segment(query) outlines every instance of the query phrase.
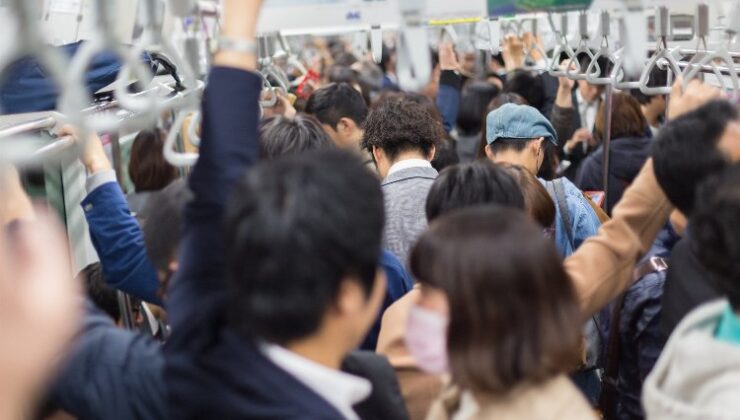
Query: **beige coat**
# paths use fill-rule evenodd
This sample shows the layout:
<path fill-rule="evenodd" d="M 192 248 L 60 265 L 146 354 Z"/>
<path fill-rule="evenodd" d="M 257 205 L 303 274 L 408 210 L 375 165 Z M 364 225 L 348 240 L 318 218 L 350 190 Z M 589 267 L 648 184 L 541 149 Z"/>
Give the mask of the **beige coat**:
<path fill-rule="evenodd" d="M 584 242 L 578 250 L 564 262 L 565 269 L 574 284 L 584 315 L 591 316 L 629 287 L 633 279 L 633 271 L 636 263 L 650 248 L 658 232 L 665 224 L 672 210 L 671 206 L 655 178 L 652 160 L 649 160 L 631 186 L 626 191 L 621 201 L 613 210 L 613 218 L 599 229 L 598 234 Z M 405 328 L 409 309 L 418 297 L 418 292 L 413 291 L 392 305 L 384 314 L 379 335 L 377 351 L 387 356 L 394 367 L 410 368 L 414 363 L 404 344 Z"/>
<path fill-rule="evenodd" d="M 538 386 L 529 386 L 514 390 L 506 396 L 494 399 L 481 404 L 476 414 L 463 420 L 594 420 L 599 418 L 595 412 L 588 404 L 582 395 L 566 376 L 560 376 Z M 435 401 L 430 410 L 427 420 L 451 420 L 460 407 L 461 393 L 457 388 L 451 388 L 445 392 L 439 400 Z"/>

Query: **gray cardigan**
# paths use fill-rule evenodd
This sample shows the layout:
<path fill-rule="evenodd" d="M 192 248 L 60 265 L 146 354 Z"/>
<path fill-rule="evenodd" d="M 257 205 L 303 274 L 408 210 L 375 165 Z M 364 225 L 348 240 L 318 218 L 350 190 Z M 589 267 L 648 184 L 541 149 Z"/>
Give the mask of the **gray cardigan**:
<path fill-rule="evenodd" d="M 425 210 L 427 196 L 432 184 L 439 174 L 435 169 L 426 167 L 414 167 L 401 170 L 390 175 L 381 183 L 385 198 L 386 220 L 384 234 L 384 248 L 393 253 L 404 265 L 408 265 L 408 255 L 412 246 L 427 227 L 427 222 Z"/>

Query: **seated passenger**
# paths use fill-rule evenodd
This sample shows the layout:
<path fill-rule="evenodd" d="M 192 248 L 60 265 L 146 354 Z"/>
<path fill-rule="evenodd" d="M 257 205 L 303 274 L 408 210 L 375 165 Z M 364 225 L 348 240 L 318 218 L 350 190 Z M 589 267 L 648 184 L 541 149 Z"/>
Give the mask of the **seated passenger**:
<path fill-rule="evenodd" d="M 625 190 L 632 182 L 650 155 L 653 140 L 649 137 L 647 122 L 641 111 L 639 104 L 634 98 L 625 93 L 615 93 L 612 98 L 609 187 L 608 194 L 606 198 L 606 210 L 610 215 L 613 208 L 621 198 Z M 582 191 L 604 191 L 604 148 L 603 143 L 584 159 L 580 166 L 576 179 L 576 184 Z M 604 121 L 605 105 L 601 104 L 597 115 L 595 127 L 595 134 L 597 139 L 604 139 L 605 133 Z"/>
<path fill-rule="evenodd" d="M 393 97 L 383 101 L 370 113 L 366 122 L 363 146 L 372 152 L 382 180 L 383 193 L 385 197 L 386 219 L 383 244 L 385 248 L 392 252 L 403 264 L 407 264 L 407 257 L 410 247 L 427 226 L 424 210 L 427 194 L 438 174 L 430 162 L 435 157 L 436 146 L 444 135 L 441 124 L 432 117 L 426 109 L 417 103 L 397 97 Z"/>
<path fill-rule="evenodd" d="M 736 418 L 740 410 L 740 402 L 737 397 L 740 392 L 740 167 L 736 165 L 721 175 L 707 182 L 699 190 L 694 212 L 690 222 L 691 234 L 691 247 L 705 268 L 716 275 L 718 293 L 723 297 L 703 304 L 690 312 L 679 324 L 671 335 L 652 373 L 648 376 L 643 389 L 643 401 L 647 418 L 659 420 L 680 418 L 685 419 Z"/>
<path fill-rule="evenodd" d="M 597 419 L 596 415 L 566 375 L 578 364 L 581 334 L 578 326 L 583 322 L 571 281 L 563 268 L 557 250 L 540 228 L 521 212 L 513 209 L 477 207 L 454 212 L 435 221 L 413 249 L 411 256 L 411 271 L 421 284 L 421 296 L 409 314 L 406 341 L 410 352 L 424 370 L 450 374 L 452 385 L 433 406 L 427 418 L 432 420 L 463 418 L 494 419 Z"/>

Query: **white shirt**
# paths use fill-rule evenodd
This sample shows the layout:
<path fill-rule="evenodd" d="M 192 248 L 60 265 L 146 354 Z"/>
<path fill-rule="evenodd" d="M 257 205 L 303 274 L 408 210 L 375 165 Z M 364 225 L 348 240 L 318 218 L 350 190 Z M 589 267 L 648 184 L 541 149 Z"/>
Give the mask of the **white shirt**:
<path fill-rule="evenodd" d="M 260 349 L 273 363 L 293 376 L 333 406 L 346 418 L 350 420 L 358 420 L 359 418 L 352 407 L 367 398 L 372 393 L 372 384 L 366 379 L 328 368 L 312 361 L 277 345 L 261 342 Z"/>
<path fill-rule="evenodd" d="M 430 162 L 426 160 L 422 159 L 407 159 L 398 162 L 392 165 L 388 172 L 387 177 L 394 173 L 406 169 L 419 167 L 422 168 L 433 168 Z"/>
<path fill-rule="evenodd" d="M 576 90 L 576 99 L 578 104 L 578 108 L 582 127 L 587 129 L 592 132 L 594 128 L 600 102 L 598 98 L 591 102 L 586 102 L 581 94 L 580 90 Z"/>

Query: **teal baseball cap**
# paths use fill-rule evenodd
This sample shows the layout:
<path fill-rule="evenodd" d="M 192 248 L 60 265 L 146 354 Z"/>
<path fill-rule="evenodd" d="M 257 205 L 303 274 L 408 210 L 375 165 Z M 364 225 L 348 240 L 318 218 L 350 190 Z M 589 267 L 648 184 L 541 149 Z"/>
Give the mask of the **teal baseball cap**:
<path fill-rule="evenodd" d="M 520 105 L 508 103 L 489 113 L 486 120 L 487 133 L 486 140 L 489 145 L 499 139 L 513 139 L 530 140 L 542 137 L 557 145 L 557 134 L 550 121 L 535 108 L 527 105 Z"/>

